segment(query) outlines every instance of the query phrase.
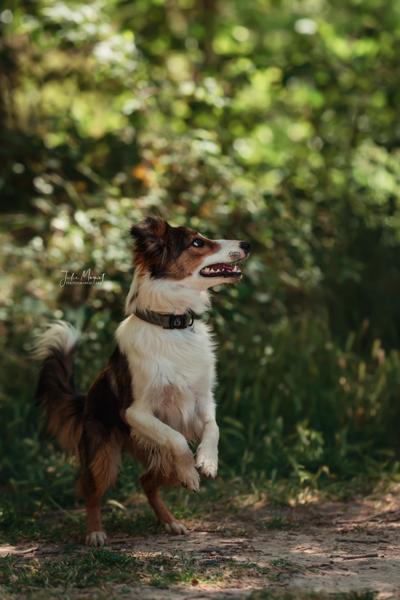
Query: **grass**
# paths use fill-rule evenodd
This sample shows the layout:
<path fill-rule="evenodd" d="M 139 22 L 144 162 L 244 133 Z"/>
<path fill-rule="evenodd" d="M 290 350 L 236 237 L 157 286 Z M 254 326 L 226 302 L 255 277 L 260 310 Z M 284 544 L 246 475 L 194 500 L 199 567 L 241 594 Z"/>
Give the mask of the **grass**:
<path fill-rule="evenodd" d="M 1 441 L 5 448 L 9 447 L 13 450 L 4 454 L 3 468 L 14 477 L 3 478 L 9 483 L 0 489 L 0 541 L 8 544 L 25 543 L 30 545 L 57 540 L 63 554 L 57 557 L 26 559 L 22 556 L 0 559 L 0 599 L 17 594 L 37 600 L 61 597 L 65 600 L 86 597 L 100 599 L 119 598 L 133 586 L 144 585 L 165 589 L 177 585 L 188 587 L 205 584 L 231 585 L 234 578 L 250 577 L 262 586 L 268 583 L 273 586 L 279 585 L 298 569 L 297 564 L 286 561 L 271 561 L 263 568 L 251 562 L 236 562 L 224 557 L 201 558 L 190 555 L 147 555 L 143 557 L 115 550 L 88 550 L 81 546 L 84 535 L 84 515 L 81 502 L 74 498 L 74 480 L 77 466 L 37 433 L 33 409 L 24 404 L 19 405 L 22 412 L 17 415 L 17 403 L 6 422 L 10 423 L 8 438 Z M 366 495 L 375 489 L 378 482 L 381 492 L 396 476 L 397 470 L 386 477 L 374 467 L 357 477 L 321 476 L 318 481 L 301 479 L 295 471 L 293 477 L 270 477 L 258 471 L 233 477 L 222 467 L 222 477 L 214 482 L 203 481 L 200 494 L 192 494 L 180 489 L 169 490 L 165 495 L 177 518 L 189 520 L 218 511 L 231 515 L 236 524 L 230 533 L 235 536 L 246 536 L 251 528 L 242 511 L 264 500 L 274 509 L 330 498 L 346 500 L 356 495 Z M 110 536 L 152 534 L 160 530 L 137 485 L 139 470 L 130 460 L 124 462 L 117 487 L 110 491 L 104 503 L 105 527 Z M 277 510 L 268 520 L 261 521 L 259 525 L 264 531 L 289 530 L 298 526 Z M 370 600 L 373 596 L 336 596 L 342 600 Z M 279 599 L 268 590 L 264 598 Z"/>
<path fill-rule="evenodd" d="M 125 552 L 106 549 L 87 550 L 73 545 L 65 546 L 60 559 L 54 558 L 27 560 L 20 557 L 8 557 L 0 559 L 0 581 L 6 591 L 23 592 L 45 589 L 55 589 L 76 590 L 107 586 L 111 584 L 126 584 L 130 586 L 144 585 L 166 589 L 173 585 L 188 584 L 195 586 L 201 583 L 209 583 L 237 578 L 249 572 L 260 576 L 266 574 L 266 570 L 252 563 L 242 563 L 220 556 L 216 558 L 198 557 L 182 552 L 172 554 L 148 553 L 140 558 Z"/>
<path fill-rule="evenodd" d="M 192 519 L 211 511 L 217 503 L 224 511 L 232 515 L 239 513 L 243 507 L 251 505 L 263 499 L 268 499 L 268 504 L 275 508 L 292 506 L 318 500 L 332 499 L 345 501 L 359 495 L 366 495 L 376 490 L 383 493 L 394 479 L 362 478 L 348 482 L 344 481 L 327 484 L 318 490 L 305 486 L 301 486 L 289 480 L 271 482 L 264 480 L 252 481 L 236 478 L 228 482 L 223 480 L 211 481 L 203 481 L 199 494 L 191 494 L 182 489 L 165 490 L 164 496 L 178 519 Z M 66 530 L 69 538 L 78 544 L 84 535 L 84 517 L 83 504 L 78 500 L 65 502 L 65 508 L 55 501 L 55 489 L 50 495 L 48 491 L 43 492 L 45 496 L 42 502 L 29 504 L 22 510 L 13 504 L 13 494 L 5 491 L 0 498 L 0 541 L 14 543 L 28 539 L 32 541 L 58 539 L 63 540 Z M 158 525 L 141 492 L 134 490 L 130 494 L 125 486 L 111 491 L 103 502 L 103 510 L 106 528 L 112 535 L 123 533 L 129 534 L 152 533 L 158 531 Z M 262 528 L 268 530 L 280 529 L 284 530 L 296 528 L 296 524 L 287 517 L 278 514 L 259 524 Z M 72 481 L 66 479 L 65 486 L 72 486 Z M 247 524 L 242 522 L 244 533 Z"/>
<path fill-rule="evenodd" d="M 78 509 L 67 511 L 49 511 L 38 515 L 26 516 L 9 523 L 7 529 L 3 529 L 1 539 L 10 543 L 17 543 L 28 539 L 32 541 L 41 540 L 46 541 L 59 540 L 64 541 L 66 536 L 75 543 L 80 543 L 84 536 L 84 510 Z M 114 535 L 122 533 L 128 534 L 155 533 L 159 527 L 153 515 L 150 510 L 122 511 L 106 506 L 103 512 L 105 529 Z"/>
<path fill-rule="evenodd" d="M 37 559 L 27 564 L 23 561 L 13 558 L 4 558 L 2 566 L 2 576 L 5 587 L 18 591 L 32 588 L 63 587 L 73 586 L 79 588 L 83 588 L 96 585 L 100 578 L 103 583 L 122 582 L 134 579 L 134 574 L 138 571 L 139 563 L 137 559 L 108 550 L 93 550 L 84 555 L 72 554 L 75 550 L 68 548 L 62 560 L 41 560 Z"/>
<path fill-rule="evenodd" d="M 175 584 L 215 580 L 217 578 L 216 569 L 211 567 L 209 563 L 205 564 L 180 553 L 173 556 L 156 554 L 152 556 L 148 555 L 140 559 L 123 552 L 106 549 L 84 550 L 71 546 L 66 547 L 61 560 L 53 559 L 36 559 L 28 564 L 23 560 L 10 557 L 2 559 L 1 570 L 1 576 L 2 582 L 6 589 L 20 592 L 32 589 L 53 588 L 70 588 L 85 589 L 96 586 L 106 586 L 113 583 L 135 585 L 144 584 L 160 588 L 166 588 Z"/>
<path fill-rule="evenodd" d="M 124 597 L 124 588 L 128 591 L 133 587 L 143 585 L 167 590 L 171 586 L 183 585 L 193 587 L 203 584 L 238 584 L 246 575 L 264 582 L 269 581 L 272 586 L 292 574 L 300 573 L 301 569 L 296 563 L 286 560 L 272 560 L 267 567 L 261 567 L 252 562 L 242 562 L 221 556 L 212 559 L 196 557 L 187 553 L 176 553 L 172 554 L 148 553 L 142 557 L 132 556 L 127 552 L 104 549 L 89 550 L 70 545 L 65 547 L 61 558 L 36 559 L 29 561 L 20 557 L 7 557 L 0 560 L 0 583 L 5 593 L 24 594 L 24 597 L 63 598 L 81 597 L 81 592 L 90 593 L 91 598 L 103 598 L 102 593 L 109 598 Z M 278 591 L 268 589 L 255 591 L 250 596 L 250 600 L 321 600 L 322 598 L 340 600 L 373 600 L 376 596 L 371 592 L 356 592 L 325 595 L 303 592 Z M 118 585 L 119 592 L 112 593 Z"/>
<path fill-rule="evenodd" d="M 113 539 L 125 534 L 134 543 L 110 548 L 90 549 L 81 544 L 84 534 L 84 511 L 80 509 L 65 510 L 48 508 L 19 520 L 15 517 L 3 538 L 9 544 L 20 543 L 30 547 L 39 546 L 33 558 L 23 554 L 13 555 L 0 559 L 0 599 L 29 598 L 48 600 L 61 597 L 65 600 L 90 597 L 98 600 L 129 597 L 130 590 L 140 585 L 161 589 L 182 586 L 186 590 L 204 585 L 225 587 L 239 585 L 245 580 L 252 581 L 253 588 L 271 586 L 274 591 L 261 589 L 251 595 L 251 600 L 372 600 L 376 597 L 371 593 L 321 595 L 309 593 L 294 594 L 274 590 L 278 586 L 289 583 L 292 577 L 304 573 L 304 566 L 285 558 L 271 558 L 261 565 L 253 561 L 246 561 L 242 555 L 226 556 L 222 553 L 188 551 L 166 544 L 153 550 L 151 544 L 139 552 L 135 550 L 134 539 L 145 534 L 150 537 L 162 530 L 142 497 L 134 494 L 122 504 L 113 498 L 106 503 L 104 513 L 105 528 Z M 229 484 L 219 481 L 206 483 L 200 494 L 194 495 L 182 490 L 172 490 L 167 494 L 169 503 L 179 518 L 197 521 L 203 516 L 203 522 L 212 516 L 215 532 L 220 530 L 222 537 L 250 535 L 255 524 L 261 531 L 288 530 L 301 527 L 286 516 L 281 504 L 292 505 L 303 498 L 305 489 L 295 492 L 292 485 L 270 486 L 247 484 L 242 480 L 234 480 Z M 272 507 L 267 520 L 248 522 L 247 515 L 252 513 L 253 507 L 264 500 Z M 227 529 L 222 518 L 226 516 L 232 518 Z"/>

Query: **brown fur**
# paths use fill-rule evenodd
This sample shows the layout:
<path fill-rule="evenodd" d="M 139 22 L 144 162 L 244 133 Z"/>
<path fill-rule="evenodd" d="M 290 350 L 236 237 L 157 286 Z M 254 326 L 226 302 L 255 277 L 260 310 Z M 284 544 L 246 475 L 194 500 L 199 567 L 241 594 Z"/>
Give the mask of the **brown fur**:
<path fill-rule="evenodd" d="M 131 227 L 131 233 L 135 240 L 135 266 L 143 271 L 149 271 L 154 278 L 167 277 L 171 279 L 181 280 L 193 273 L 206 256 L 215 253 L 219 248 L 218 242 L 209 239 L 186 227 L 173 227 L 161 219 L 155 218 L 148 218 L 141 224 Z M 201 247 L 196 247 L 191 244 L 195 238 L 201 238 L 205 244 Z"/>
<path fill-rule="evenodd" d="M 113 353 L 106 368 L 100 373 L 85 396 L 78 393 L 74 386 L 72 376 L 72 351 L 66 353 L 53 347 L 44 362 L 40 374 L 37 392 L 37 399 L 46 412 L 49 432 L 57 438 L 64 449 L 78 456 L 80 461 L 80 470 L 78 489 L 86 500 L 88 533 L 101 531 L 100 503 L 103 495 L 116 481 L 122 452 L 128 452 L 144 464 L 147 470 L 141 481 L 150 504 L 158 517 L 164 523 L 169 524 L 175 520 L 159 496 L 159 486 L 164 485 L 178 485 L 179 481 L 174 471 L 174 457 L 165 456 L 165 451 L 134 439 L 124 417 L 126 409 L 132 404 L 132 383 L 127 359 L 117 347 Z M 193 230 L 182 227 L 172 227 L 161 219 L 149 218 L 142 223 L 131 228 L 131 233 L 135 240 L 135 267 L 155 278 L 164 277 L 178 280 L 189 276 L 207 256 L 219 251 L 219 243 L 208 239 Z M 172 389 L 166 400 L 167 406 L 161 408 L 161 413 L 174 411 L 174 393 Z M 188 441 L 195 439 L 199 432 L 194 430 L 185 432 Z M 204 243 L 201 247 L 194 246 L 193 241 L 197 237 Z M 194 462 L 192 454 L 188 452 L 188 461 Z M 164 414 L 159 414 L 161 420 Z"/>
<path fill-rule="evenodd" d="M 141 477 L 140 481 L 147 498 L 159 521 L 164 524 L 169 524 L 176 520 L 163 501 L 160 495 L 160 487 L 179 485 L 179 481 L 174 477 L 164 477 L 153 471 L 149 471 Z"/>
<path fill-rule="evenodd" d="M 47 428 L 50 434 L 57 438 L 62 448 L 68 452 L 76 453 L 82 430 L 82 419 L 84 396 L 78 393 L 73 382 L 72 371 L 72 352 L 65 354 L 55 348 L 43 364 L 40 373 L 36 396 L 47 417 Z"/>
<path fill-rule="evenodd" d="M 154 450 L 137 443 L 130 435 L 130 430 L 123 417 L 125 411 L 132 401 L 132 384 L 126 358 L 117 348 L 112 355 L 106 368 L 99 374 L 85 397 L 77 393 L 72 382 L 72 353 L 66 355 L 56 350 L 45 360 L 41 370 L 37 391 L 37 397 L 47 414 L 48 431 L 59 440 L 63 448 L 69 452 L 78 455 L 80 464 L 80 472 L 77 489 L 79 494 L 83 496 L 86 504 L 88 533 L 102 530 L 101 517 L 101 501 L 104 494 L 116 481 L 120 465 L 122 452 L 128 452 L 145 465 L 149 471 L 141 479 L 144 490 L 156 515 L 164 523 L 169 523 L 175 520 L 160 498 L 158 488 L 162 485 L 178 485 L 179 481 L 173 473 L 163 473 L 153 467 L 158 463 L 154 456 Z M 172 459 L 168 463 L 173 465 Z"/>

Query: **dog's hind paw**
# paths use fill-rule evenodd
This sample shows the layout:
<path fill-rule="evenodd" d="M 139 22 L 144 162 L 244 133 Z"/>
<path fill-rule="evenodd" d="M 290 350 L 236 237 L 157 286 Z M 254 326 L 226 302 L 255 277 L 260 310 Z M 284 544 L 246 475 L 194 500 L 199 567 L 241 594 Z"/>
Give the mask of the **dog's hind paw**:
<path fill-rule="evenodd" d="M 87 534 L 86 539 L 86 545 L 93 546 L 102 546 L 106 543 L 107 537 L 105 532 L 103 531 L 94 531 L 92 532 Z"/>
<path fill-rule="evenodd" d="M 173 521 L 170 523 L 164 523 L 164 526 L 167 532 L 176 535 L 184 535 L 188 534 L 188 530 L 183 523 L 182 523 L 178 521 Z"/>

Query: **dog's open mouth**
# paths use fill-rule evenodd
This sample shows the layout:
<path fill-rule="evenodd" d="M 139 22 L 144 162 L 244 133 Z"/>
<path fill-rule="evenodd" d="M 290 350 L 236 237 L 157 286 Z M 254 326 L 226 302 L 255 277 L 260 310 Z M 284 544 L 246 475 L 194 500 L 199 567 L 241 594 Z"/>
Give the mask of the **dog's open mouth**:
<path fill-rule="evenodd" d="M 200 270 L 200 274 L 204 277 L 240 277 L 242 274 L 241 270 L 237 263 L 217 263 L 215 264 L 209 265 Z"/>

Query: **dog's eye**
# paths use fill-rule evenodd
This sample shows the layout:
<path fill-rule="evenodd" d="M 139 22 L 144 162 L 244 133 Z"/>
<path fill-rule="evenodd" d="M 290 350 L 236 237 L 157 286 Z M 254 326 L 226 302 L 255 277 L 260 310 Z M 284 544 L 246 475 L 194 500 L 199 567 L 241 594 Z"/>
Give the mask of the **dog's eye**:
<path fill-rule="evenodd" d="M 200 238 L 194 238 L 192 242 L 192 246 L 199 248 L 204 246 L 205 242 Z"/>

